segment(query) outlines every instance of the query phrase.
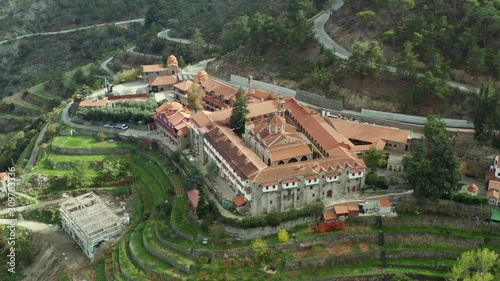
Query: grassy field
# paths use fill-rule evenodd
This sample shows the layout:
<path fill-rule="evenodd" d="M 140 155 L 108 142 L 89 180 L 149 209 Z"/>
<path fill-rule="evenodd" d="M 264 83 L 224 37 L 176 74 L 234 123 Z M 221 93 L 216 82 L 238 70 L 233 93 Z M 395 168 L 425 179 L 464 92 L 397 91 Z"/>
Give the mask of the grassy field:
<path fill-rule="evenodd" d="M 53 145 L 61 147 L 76 148 L 105 148 L 134 147 L 130 144 L 126 144 L 114 141 L 113 142 L 107 141 L 98 141 L 96 138 L 88 136 L 59 136 L 55 137 L 52 143 Z"/>

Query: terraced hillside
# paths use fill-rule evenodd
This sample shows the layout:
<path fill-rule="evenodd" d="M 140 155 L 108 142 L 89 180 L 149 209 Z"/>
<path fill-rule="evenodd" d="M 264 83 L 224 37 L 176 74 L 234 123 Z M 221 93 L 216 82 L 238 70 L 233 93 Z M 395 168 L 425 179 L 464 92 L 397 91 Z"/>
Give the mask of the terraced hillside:
<path fill-rule="evenodd" d="M 404 215 L 396 219 L 383 218 L 379 228 L 376 217 L 350 219 L 344 231 L 319 234 L 308 234 L 308 226 L 292 230 L 298 239 L 281 244 L 275 235 L 263 238 L 270 250 L 270 259 L 264 262 L 256 260 L 253 254 L 251 241 L 233 241 L 229 243 L 219 243 L 211 242 L 205 244 L 197 237 L 210 237 L 209 233 L 201 229 L 199 224 L 192 221 L 187 214 L 189 207 L 185 198 L 176 196 L 170 216 L 160 208 L 152 211 L 148 216 L 136 221 L 137 226 L 120 246 L 120 254 L 126 254 L 124 274 L 135 280 L 140 280 L 146 276 L 155 280 L 173 280 L 177 279 L 198 280 L 313 280 L 330 280 L 334 278 L 345 278 L 337 280 L 365 280 L 387 276 L 405 275 L 418 280 L 445 280 L 456 259 L 463 251 L 484 247 L 489 247 L 497 251 L 500 238 L 498 234 L 498 226 L 482 222 L 429 215 Z M 146 212 L 151 209 L 147 208 L 156 201 L 150 196 L 161 189 L 155 183 L 161 182 L 161 177 L 157 172 L 146 173 L 144 179 L 137 185 L 140 199 L 136 206 Z M 278 269 L 277 273 L 270 275 L 263 271 L 264 265 L 270 265 Z M 174 186 L 183 181 L 170 181 L 165 187 L 174 190 Z M 141 167 L 134 167 L 138 172 Z"/>

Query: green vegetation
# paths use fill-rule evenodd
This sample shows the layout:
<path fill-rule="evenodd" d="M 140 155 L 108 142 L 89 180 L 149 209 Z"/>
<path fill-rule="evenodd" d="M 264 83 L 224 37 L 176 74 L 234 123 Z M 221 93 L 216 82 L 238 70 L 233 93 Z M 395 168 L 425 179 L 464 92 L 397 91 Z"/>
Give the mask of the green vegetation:
<path fill-rule="evenodd" d="M 488 143 L 491 143 L 495 148 L 500 148 L 500 138 L 496 132 L 500 129 L 500 91 L 495 89 L 491 81 L 483 84 L 479 93 L 479 101 L 474 119 L 475 133 L 475 139 Z"/>
<path fill-rule="evenodd" d="M 450 280 L 453 281 L 460 280 L 483 281 L 488 281 L 497 280 L 498 275 L 500 268 L 500 260 L 498 260 L 498 254 L 487 249 L 479 249 L 481 250 L 470 251 L 463 253 L 454 266 L 452 270 Z"/>
<path fill-rule="evenodd" d="M 76 115 L 86 120 L 104 121 L 111 122 L 132 122 L 138 124 L 147 124 L 151 122 L 154 111 L 158 106 L 155 100 L 152 98 L 146 102 L 132 101 L 124 101 L 116 102 L 114 107 L 80 107 L 78 110 Z"/>
<path fill-rule="evenodd" d="M 454 201 L 467 204 L 478 204 L 476 205 L 483 204 L 487 204 L 488 200 L 486 196 L 478 194 L 476 195 L 474 195 L 466 193 L 459 193 L 455 195 L 452 198 Z"/>
<path fill-rule="evenodd" d="M 245 125 L 248 120 L 247 115 L 249 111 L 247 107 L 247 97 L 245 91 L 240 87 L 236 94 L 236 101 L 233 107 L 230 118 L 230 123 L 229 125 L 238 136 L 241 137 L 245 131 Z"/>
<path fill-rule="evenodd" d="M 3 270 L 0 271 L 0 280 L 21 280 L 25 277 L 22 271 L 34 261 L 35 254 L 34 256 L 35 250 L 31 243 L 32 239 L 33 239 L 31 231 L 30 231 L 18 226 L 15 229 L 15 245 L 9 244 L 7 239 L 11 236 L 10 231 L 8 226 L 3 226 L 2 224 L 0 234 L 0 253 L 1 251 L 0 261 L 4 266 Z M 15 246 L 15 273 L 10 273 L 7 269 L 13 266 L 8 266 L 8 262 L 10 262 L 8 255 L 11 255 L 10 247 Z"/>
<path fill-rule="evenodd" d="M 424 133 L 426 141 L 415 148 L 415 154 L 404 159 L 406 175 L 411 186 L 415 191 L 415 193 L 420 199 L 427 198 L 437 199 L 442 198 L 451 198 L 460 188 L 461 175 L 459 169 L 459 163 L 453 142 L 447 135 L 444 121 L 435 116 L 429 116 L 424 126 Z"/>
<path fill-rule="evenodd" d="M 98 142 L 97 138 L 86 136 L 59 136 L 55 137 L 52 143 L 55 146 L 61 147 L 76 148 L 90 149 L 97 148 L 117 148 L 124 147 L 129 148 L 134 146 L 128 144 L 124 144 L 119 142 L 113 141 L 104 141 Z"/>

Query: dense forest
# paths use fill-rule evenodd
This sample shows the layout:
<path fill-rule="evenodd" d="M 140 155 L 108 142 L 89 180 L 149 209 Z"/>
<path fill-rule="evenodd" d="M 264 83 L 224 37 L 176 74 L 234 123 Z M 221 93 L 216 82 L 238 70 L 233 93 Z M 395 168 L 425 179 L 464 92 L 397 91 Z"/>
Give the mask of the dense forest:
<path fill-rule="evenodd" d="M 450 77 L 450 68 L 462 69 L 472 74 L 481 74 L 488 77 L 500 78 L 500 0 L 468 0 L 464 1 L 454 0 L 450 1 L 440 0 L 433 1 L 417 0 L 373 0 L 369 1 L 351 0 L 345 0 L 346 4 L 358 18 L 358 23 L 365 23 L 361 25 L 356 25 L 356 28 L 364 27 L 378 33 L 375 38 L 387 46 L 404 53 L 405 45 L 411 43 L 419 61 L 425 63 L 426 67 L 435 77 L 446 78 Z"/>

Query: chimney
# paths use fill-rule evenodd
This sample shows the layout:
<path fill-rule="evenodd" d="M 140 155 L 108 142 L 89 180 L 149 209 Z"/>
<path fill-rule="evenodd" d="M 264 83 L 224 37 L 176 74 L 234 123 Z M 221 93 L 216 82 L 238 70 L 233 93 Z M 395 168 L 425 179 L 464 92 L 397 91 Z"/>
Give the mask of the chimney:
<path fill-rule="evenodd" d="M 249 75 L 248 78 L 248 94 L 252 94 L 253 90 L 253 79 L 252 75 Z"/>

